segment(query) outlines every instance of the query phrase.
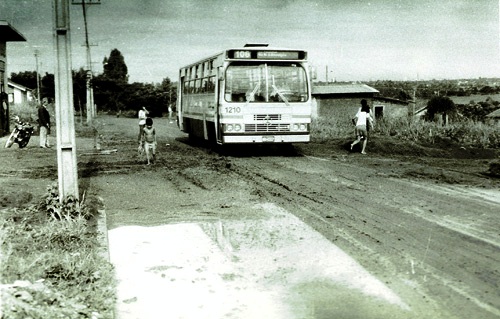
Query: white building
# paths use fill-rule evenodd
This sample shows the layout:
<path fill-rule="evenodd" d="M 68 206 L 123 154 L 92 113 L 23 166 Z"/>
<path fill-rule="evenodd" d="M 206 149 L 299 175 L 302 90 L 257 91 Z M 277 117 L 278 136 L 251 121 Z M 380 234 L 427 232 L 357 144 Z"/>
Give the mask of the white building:
<path fill-rule="evenodd" d="M 9 104 L 21 104 L 23 103 L 32 101 L 33 99 L 32 89 L 30 89 L 24 86 L 8 80 L 8 91 L 7 89 L 8 96 L 8 100 Z"/>

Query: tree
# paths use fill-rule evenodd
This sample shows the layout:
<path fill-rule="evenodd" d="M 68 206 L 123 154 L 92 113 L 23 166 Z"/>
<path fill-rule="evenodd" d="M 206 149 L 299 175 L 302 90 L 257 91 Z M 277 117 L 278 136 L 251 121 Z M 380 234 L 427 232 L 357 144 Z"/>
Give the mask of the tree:
<path fill-rule="evenodd" d="M 448 123 L 448 117 L 451 115 L 457 115 L 455 103 L 447 96 L 434 96 L 428 101 L 427 106 L 425 119 L 430 121 L 434 120 L 436 115 L 441 114 L 442 116 L 444 126 Z"/>
<path fill-rule="evenodd" d="M 56 98 L 55 97 L 55 79 L 54 74 L 50 74 L 46 72 L 46 73 L 41 79 L 41 83 L 40 94 L 42 99 L 45 97 L 52 99 Z"/>
<path fill-rule="evenodd" d="M 117 49 L 113 49 L 110 54 L 109 58 L 105 57 L 103 61 L 103 68 L 104 70 L 103 75 L 106 79 L 115 81 L 119 83 L 128 83 L 128 69 L 125 63 L 124 58 L 120 51 Z"/>
<path fill-rule="evenodd" d="M 167 110 L 169 105 L 170 105 L 174 111 L 176 109 L 175 104 L 175 103 L 177 99 L 177 93 L 176 88 L 168 77 L 163 79 L 160 85 L 160 89 L 162 98 L 162 104 L 165 105 L 165 106 Z"/>
<path fill-rule="evenodd" d="M 83 108 L 83 104 L 85 104 L 87 96 L 87 71 L 81 68 L 77 71 L 73 70 L 72 74 L 73 84 L 73 88 L 74 104 L 75 110 L 82 112 Z"/>
<path fill-rule="evenodd" d="M 10 79 L 15 83 L 19 84 L 28 88 L 33 89 L 33 90 L 37 88 L 36 71 L 24 71 L 26 72 L 12 73 L 11 74 Z"/>

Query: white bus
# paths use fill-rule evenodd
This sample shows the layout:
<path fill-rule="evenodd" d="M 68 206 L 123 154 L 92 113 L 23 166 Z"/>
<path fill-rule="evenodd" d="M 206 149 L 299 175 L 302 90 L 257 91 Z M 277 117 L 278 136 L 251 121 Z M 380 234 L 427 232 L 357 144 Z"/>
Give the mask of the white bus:
<path fill-rule="evenodd" d="M 311 83 L 306 51 L 298 50 L 270 48 L 265 44 L 248 44 L 241 48 L 229 49 L 180 69 L 177 106 L 179 128 L 191 136 L 220 144 L 255 143 L 297 143 L 310 141 L 311 105 Z"/>

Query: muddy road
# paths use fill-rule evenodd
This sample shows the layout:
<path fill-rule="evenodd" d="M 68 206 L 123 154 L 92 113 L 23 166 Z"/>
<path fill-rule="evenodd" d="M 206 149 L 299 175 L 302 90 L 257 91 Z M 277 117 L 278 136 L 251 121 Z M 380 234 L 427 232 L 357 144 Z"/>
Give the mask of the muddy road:
<path fill-rule="evenodd" d="M 402 143 L 398 145 L 374 137 L 368 146 L 369 156 L 348 152 L 345 146 L 348 141 L 334 141 L 324 144 L 313 143 L 292 147 L 235 147 L 223 150 L 206 147 L 190 140 L 166 119 L 155 119 L 159 144 L 157 163 L 147 167 L 136 151 L 136 120 L 102 116 L 100 120 L 101 148 L 112 152 L 95 153 L 91 137 L 77 139 L 80 189 L 104 198 L 110 230 L 130 225 L 153 226 L 192 223 L 198 224 L 228 258 L 241 266 L 240 278 L 250 271 L 264 287 L 289 287 L 285 293 L 292 302 L 294 313 L 303 312 L 298 318 L 333 318 L 337 316 L 348 318 L 500 318 L 500 180 L 487 174 L 489 162 L 499 154 L 461 148 L 436 150 L 420 148 Z M 54 152 L 38 149 L 35 138 L 25 150 L 10 149 L 1 151 L 3 199 L 14 198 L 3 186 L 28 185 L 33 195 L 42 192 L 49 180 L 58 180 Z M 266 272 L 254 268 L 259 263 L 267 265 Z M 223 276 L 226 281 L 234 280 L 235 274 Z M 350 261 L 340 265 L 347 257 Z"/>

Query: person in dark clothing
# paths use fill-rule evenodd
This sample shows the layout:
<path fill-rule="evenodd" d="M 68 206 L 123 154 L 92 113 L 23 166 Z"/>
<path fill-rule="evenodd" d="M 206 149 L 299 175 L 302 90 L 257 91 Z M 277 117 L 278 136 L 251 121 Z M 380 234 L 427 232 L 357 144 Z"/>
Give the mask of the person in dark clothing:
<path fill-rule="evenodd" d="M 46 108 L 47 102 L 45 99 L 42 101 L 42 105 L 38 108 L 38 120 L 40 136 L 40 147 L 43 148 L 48 148 L 50 147 L 49 142 L 47 137 L 50 132 L 50 115 L 47 109 Z"/>

